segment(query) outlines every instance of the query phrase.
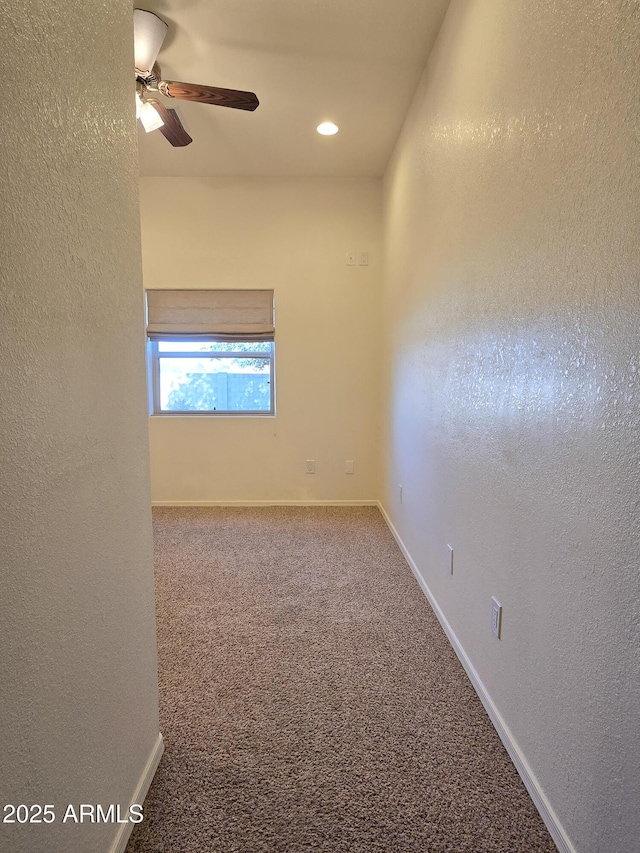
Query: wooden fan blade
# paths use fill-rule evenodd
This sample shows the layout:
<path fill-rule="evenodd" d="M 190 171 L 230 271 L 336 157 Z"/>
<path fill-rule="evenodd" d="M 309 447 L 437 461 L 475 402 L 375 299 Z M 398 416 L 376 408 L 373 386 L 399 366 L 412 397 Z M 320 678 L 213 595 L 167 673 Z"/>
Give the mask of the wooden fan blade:
<path fill-rule="evenodd" d="M 171 81 L 160 81 L 157 86 L 163 94 L 169 97 L 251 111 L 255 110 L 259 104 L 258 99 L 254 93 L 250 92 Z"/>
<path fill-rule="evenodd" d="M 175 110 L 166 108 L 158 99 L 147 98 L 146 101 L 151 104 L 158 112 L 164 123 L 159 130 L 172 146 L 177 147 L 182 147 L 191 143 L 192 139 L 186 131 L 179 119 Z"/>

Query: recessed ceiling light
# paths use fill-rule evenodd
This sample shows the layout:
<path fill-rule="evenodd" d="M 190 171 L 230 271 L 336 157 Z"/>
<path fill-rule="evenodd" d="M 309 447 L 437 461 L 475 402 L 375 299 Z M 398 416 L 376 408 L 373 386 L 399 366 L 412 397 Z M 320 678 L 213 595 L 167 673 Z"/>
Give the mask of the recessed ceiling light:
<path fill-rule="evenodd" d="M 337 133 L 339 129 L 337 125 L 331 122 L 324 122 L 317 126 L 317 132 L 322 135 L 328 136 L 333 135 Z"/>

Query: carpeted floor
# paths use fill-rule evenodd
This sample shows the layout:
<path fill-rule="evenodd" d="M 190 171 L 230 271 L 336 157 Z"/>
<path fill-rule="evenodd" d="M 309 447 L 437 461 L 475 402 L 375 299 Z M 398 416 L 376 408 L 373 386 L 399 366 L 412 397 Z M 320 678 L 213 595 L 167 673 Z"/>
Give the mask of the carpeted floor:
<path fill-rule="evenodd" d="M 126 853 L 303 853 L 307 851 L 383 853 L 554 853 L 555 847 L 444 634 L 376 507 L 268 507 L 264 508 L 163 508 L 154 510 L 160 669 L 161 724 L 166 750 L 144 806 L 145 820 L 134 831 Z"/>

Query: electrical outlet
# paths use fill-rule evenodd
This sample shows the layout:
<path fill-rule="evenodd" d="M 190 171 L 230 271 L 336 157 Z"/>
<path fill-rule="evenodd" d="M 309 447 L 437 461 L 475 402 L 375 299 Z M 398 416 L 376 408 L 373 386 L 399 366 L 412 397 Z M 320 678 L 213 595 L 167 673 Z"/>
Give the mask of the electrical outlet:
<path fill-rule="evenodd" d="M 495 597 L 492 597 L 492 631 L 500 640 L 501 636 L 502 607 L 502 606 Z"/>
<path fill-rule="evenodd" d="M 369 260 L 368 251 L 358 251 L 358 264 L 364 266 L 368 265 Z"/>
<path fill-rule="evenodd" d="M 354 461 L 352 460 L 345 460 L 345 474 L 354 474 Z"/>
<path fill-rule="evenodd" d="M 447 564 L 446 562 L 448 572 L 453 576 L 453 565 L 454 567 L 453 558 L 453 549 L 451 545 L 447 545 L 447 555 L 446 553 L 447 560 Z"/>
<path fill-rule="evenodd" d="M 314 474 L 315 472 L 315 460 L 309 459 L 310 460 L 306 460 L 306 473 L 309 474 Z"/>

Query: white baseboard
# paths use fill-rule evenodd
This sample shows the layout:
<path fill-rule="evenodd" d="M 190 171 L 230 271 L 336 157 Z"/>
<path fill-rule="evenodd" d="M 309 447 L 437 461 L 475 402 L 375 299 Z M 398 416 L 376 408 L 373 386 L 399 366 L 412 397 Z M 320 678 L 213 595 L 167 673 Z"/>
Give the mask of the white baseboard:
<path fill-rule="evenodd" d="M 527 790 L 560 853 L 577 853 L 519 746 L 486 689 L 470 659 L 449 623 L 383 506 L 378 501 L 378 507 L 390 530 L 436 615 L 496 730 Z"/>
<path fill-rule="evenodd" d="M 129 805 L 134 803 L 138 804 L 142 804 L 147 794 L 164 750 L 163 738 L 160 732 L 155 743 L 132 797 Z M 129 822 L 120 824 L 114 841 L 110 849 L 110 853 L 124 853 L 131 834 L 135 824 Z"/>
<path fill-rule="evenodd" d="M 152 501 L 152 506 L 157 507 L 170 506 L 183 507 L 213 507 L 218 506 L 222 507 L 263 506 L 379 506 L 379 502 L 375 500 L 298 500 L 277 499 L 273 500 L 237 500 L 215 501 Z"/>

